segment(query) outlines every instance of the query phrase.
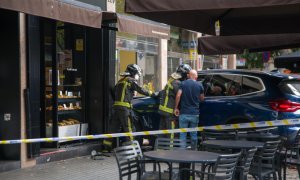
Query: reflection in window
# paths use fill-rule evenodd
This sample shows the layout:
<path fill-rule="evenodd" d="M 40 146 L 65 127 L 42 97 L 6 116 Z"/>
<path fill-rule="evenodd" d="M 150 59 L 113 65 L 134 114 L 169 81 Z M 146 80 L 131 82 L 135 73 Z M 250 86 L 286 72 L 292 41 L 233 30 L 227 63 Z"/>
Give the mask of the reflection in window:
<path fill-rule="evenodd" d="M 168 68 L 167 73 L 169 78 L 171 75 L 171 74 L 175 72 L 177 68 L 181 63 L 181 60 L 178 58 L 176 58 L 168 57 L 168 66 L 167 66 Z"/>
<path fill-rule="evenodd" d="M 243 79 L 243 94 L 245 94 L 259 91 L 263 90 L 263 86 L 260 80 L 257 78 L 244 76 Z"/>
<path fill-rule="evenodd" d="M 237 75 L 214 75 L 210 83 L 206 83 L 207 85 L 206 97 L 207 96 L 231 96 L 240 95 L 241 93 L 241 76 Z"/>
<path fill-rule="evenodd" d="M 201 82 L 203 86 L 204 90 L 204 91 L 205 96 L 210 87 L 210 83 L 212 76 L 210 75 L 198 75 L 198 79 L 197 81 Z"/>
<path fill-rule="evenodd" d="M 300 94 L 296 87 L 295 87 L 291 84 L 287 84 L 287 85 L 291 90 L 293 93 L 294 94 L 298 96 L 300 96 Z M 297 84 L 296 83 L 296 85 L 297 85 Z M 299 85 L 298 84 L 298 86 L 299 86 Z"/>
<path fill-rule="evenodd" d="M 280 87 L 283 92 L 288 94 L 297 95 L 295 96 L 300 96 L 300 84 L 299 80 L 290 80 L 286 81 L 282 81 L 282 83 L 280 83 Z"/>

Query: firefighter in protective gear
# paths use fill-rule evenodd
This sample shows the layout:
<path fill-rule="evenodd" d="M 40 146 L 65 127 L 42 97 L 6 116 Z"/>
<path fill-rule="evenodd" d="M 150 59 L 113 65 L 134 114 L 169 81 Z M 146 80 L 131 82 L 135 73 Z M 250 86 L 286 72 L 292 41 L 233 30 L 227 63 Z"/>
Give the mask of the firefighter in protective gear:
<path fill-rule="evenodd" d="M 147 96 L 151 96 L 152 92 L 149 91 L 138 85 L 137 81 L 141 75 L 141 70 L 139 66 L 135 64 L 129 64 L 126 69 L 125 73 L 121 74 L 122 77 L 115 86 L 114 91 L 114 100 L 113 109 L 114 111 L 112 123 L 112 128 L 114 128 L 114 132 L 118 132 L 120 125 L 121 127 L 123 132 L 134 132 L 135 130 L 132 120 L 132 106 L 131 102 L 133 98 L 134 94 L 135 91 L 139 93 Z M 133 140 L 133 139 L 132 135 L 129 139 L 128 137 L 127 140 Z"/>
<path fill-rule="evenodd" d="M 164 88 L 160 93 L 160 99 L 159 112 L 161 116 L 160 123 L 160 128 L 161 130 L 168 129 L 175 129 L 175 122 L 177 118 L 174 114 L 175 100 L 175 98 L 181 82 L 187 79 L 187 76 L 189 72 L 192 68 L 187 64 L 182 64 L 180 65 L 179 65 L 176 71 L 172 74 Z M 162 135 L 165 137 L 169 137 L 174 138 L 174 134 L 172 132 L 171 136 L 169 135 Z"/>

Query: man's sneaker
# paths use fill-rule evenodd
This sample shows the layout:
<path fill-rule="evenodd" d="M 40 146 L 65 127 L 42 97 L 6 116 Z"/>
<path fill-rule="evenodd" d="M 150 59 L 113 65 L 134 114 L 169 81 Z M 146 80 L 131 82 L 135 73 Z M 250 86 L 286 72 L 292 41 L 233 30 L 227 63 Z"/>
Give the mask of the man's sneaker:
<path fill-rule="evenodd" d="M 143 139 L 143 145 L 149 145 L 150 143 L 148 139 Z"/>

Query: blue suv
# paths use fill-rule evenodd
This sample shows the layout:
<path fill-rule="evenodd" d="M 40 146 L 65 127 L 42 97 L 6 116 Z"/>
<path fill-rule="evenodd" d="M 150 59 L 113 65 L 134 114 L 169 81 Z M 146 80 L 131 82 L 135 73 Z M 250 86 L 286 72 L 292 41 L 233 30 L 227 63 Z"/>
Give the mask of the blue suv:
<path fill-rule="evenodd" d="M 236 70 L 208 70 L 206 71 L 198 71 L 198 81 L 202 82 L 205 93 L 205 101 L 200 104 L 199 126 L 204 126 L 239 123 L 264 121 L 275 120 L 279 120 L 291 118 L 300 118 L 300 76 L 277 73 L 269 73 L 258 71 Z M 157 112 L 159 99 L 147 98 L 138 98 L 133 101 L 133 108 L 143 125 L 146 123 L 145 130 L 158 129 L 159 120 L 159 116 Z M 295 135 L 299 128 L 295 127 L 279 127 L 279 133 L 292 139 Z"/>

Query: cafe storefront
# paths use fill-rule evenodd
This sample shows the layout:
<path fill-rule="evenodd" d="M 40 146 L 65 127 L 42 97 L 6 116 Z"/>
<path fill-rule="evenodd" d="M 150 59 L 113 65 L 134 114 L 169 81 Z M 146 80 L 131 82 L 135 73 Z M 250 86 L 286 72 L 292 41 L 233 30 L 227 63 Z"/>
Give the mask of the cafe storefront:
<path fill-rule="evenodd" d="M 0 109 L 0 140 L 72 136 L 98 134 L 106 132 L 112 104 L 111 90 L 115 85 L 116 36 L 116 31 L 120 31 L 141 34 L 154 31 L 152 27 L 132 20 L 125 20 L 122 15 L 111 12 L 104 12 L 98 7 L 76 1 L 53 0 L 45 1 L 30 0 L 26 1 L 8 0 L 0 2 L 0 13 L 3 26 L 1 36 L 5 43 L 1 44 L 0 66 L 1 70 L 0 77 L 1 86 L 0 91 L 1 96 Z M 92 144 L 87 141 L 60 141 L 51 143 L 13 144 L 6 144 L 0 145 L 0 161 L 12 162 L 12 166 L 4 166 L 0 171 L 29 166 L 48 161 L 41 156 L 54 152 L 61 152 L 62 148 L 82 146 L 88 147 L 84 153 L 90 153 L 90 150 L 99 146 L 97 142 Z M 71 153 L 75 155 L 83 155 L 79 153 Z M 70 157 L 66 154 L 65 158 Z"/>
<path fill-rule="evenodd" d="M 3 32 L 0 37 L 8 43 L 2 43 L 1 54 L 1 84 L 5 85 L 0 88 L 1 93 L 0 114 L 2 118 L 0 124 L 1 129 L 0 140 L 7 140 L 32 138 L 73 136 L 93 134 L 105 133 L 106 123 L 105 119 L 109 119 L 109 108 L 112 102 L 109 90 L 115 81 L 110 81 L 109 77 L 114 75 L 114 66 L 113 62 L 115 41 L 110 41 L 115 38 L 115 31 L 102 29 L 102 19 L 103 11 L 99 8 L 75 1 L 42 1 L 30 0 L 28 1 L 0 1 L 0 7 L 1 21 Z M 59 141 L 50 143 L 16 144 L 8 144 L 0 145 L 0 161 L 13 162 L 14 168 L 24 167 L 30 164 L 42 163 L 42 161 L 34 161 L 43 154 L 61 147 L 67 144 L 86 144 L 78 141 L 69 142 Z M 8 169 L 0 169 L 3 171 Z"/>

